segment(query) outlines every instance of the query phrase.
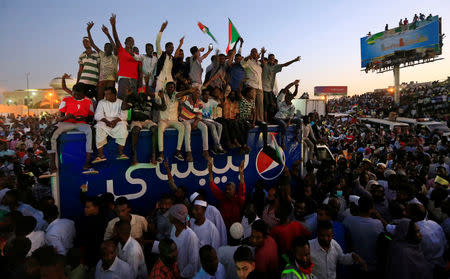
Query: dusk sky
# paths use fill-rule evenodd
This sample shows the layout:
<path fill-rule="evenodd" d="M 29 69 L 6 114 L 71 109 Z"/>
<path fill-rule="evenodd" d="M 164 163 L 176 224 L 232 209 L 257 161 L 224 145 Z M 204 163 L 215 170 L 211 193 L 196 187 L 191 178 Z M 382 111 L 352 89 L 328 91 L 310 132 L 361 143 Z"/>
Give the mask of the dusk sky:
<path fill-rule="evenodd" d="M 181 1 L 138 1 L 105 1 L 15 0 L 0 0 L 0 41 L 2 45 L 0 56 L 0 92 L 26 88 L 25 73 L 30 72 L 30 88 L 48 88 L 50 80 L 66 72 L 75 77 L 78 69 L 77 60 L 83 50 L 82 37 L 86 35 L 86 23 L 92 20 L 95 24 L 92 32 L 95 43 L 102 48 L 107 39 L 100 29 L 103 23 L 111 30 L 109 20 L 111 13 L 117 13 L 117 29 L 122 43 L 128 35 L 133 37 L 142 54 L 146 42 L 154 43 L 162 21 L 167 19 L 169 23 L 161 42 L 173 41 L 177 47 L 180 37 L 185 36 L 184 50 L 186 54 L 193 45 L 206 47 L 212 40 L 200 31 L 197 25 L 198 20 L 208 27 L 220 43 L 214 47 L 225 51 L 228 37 L 227 18 L 231 19 L 244 39 L 243 56 L 248 55 L 252 47 L 264 47 L 282 63 L 301 55 L 303 60 L 285 69 L 277 75 L 280 88 L 295 79 L 301 79 L 300 92 L 312 92 L 315 85 L 345 85 L 349 87 L 349 94 L 359 94 L 394 84 L 392 72 L 381 74 L 360 72 L 360 38 L 369 32 L 375 33 L 383 30 L 386 23 L 393 27 L 397 26 L 399 19 L 407 17 L 411 22 L 415 12 L 442 16 L 442 33 L 450 33 L 450 0 L 410 1 L 369 1 L 329 0 L 303 1 L 299 0 L 223 1 Z M 443 60 L 401 70 L 400 82 L 442 80 L 450 75 L 450 42 L 446 37 L 443 49 Z M 209 64 L 209 59 L 202 64 L 205 69 Z"/>

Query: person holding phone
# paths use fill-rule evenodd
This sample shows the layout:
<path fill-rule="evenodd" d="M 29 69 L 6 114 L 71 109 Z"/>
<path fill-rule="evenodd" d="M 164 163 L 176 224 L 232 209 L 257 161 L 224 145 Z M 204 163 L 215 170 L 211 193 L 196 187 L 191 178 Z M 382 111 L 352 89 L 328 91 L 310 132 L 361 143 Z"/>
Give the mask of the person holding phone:
<path fill-rule="evenodd" d="M 202 77 L 203 69 L 201 64 L 204 59 L 211 53 L 212 49 L 213 49 L 211 43 L 208 48 L 208 51 L 202 55 L 200 54 L 206 50 L 204 48 L 200 48 L 200 49 L 196 46 L 191 47 L 190 51 L 192 55 L 190 65 L 189 77 L 191 78 L 193 87 L 197 87 L 201 90 L 202 81 Z"/>

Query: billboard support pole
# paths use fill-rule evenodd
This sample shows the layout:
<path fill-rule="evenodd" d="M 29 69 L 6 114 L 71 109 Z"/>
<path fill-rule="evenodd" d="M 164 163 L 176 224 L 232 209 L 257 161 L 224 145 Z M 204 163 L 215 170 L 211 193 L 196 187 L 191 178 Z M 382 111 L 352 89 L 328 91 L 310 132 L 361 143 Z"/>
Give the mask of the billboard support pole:
<path fill-rule="evenodd" d="M 399 90 L 400 80 L 400 67 L 399 65 L 395 65 L 393 70 L 394 76 L 394 100 L 396 104 L 399 104 L 400 102 L 400 94 Z"/>

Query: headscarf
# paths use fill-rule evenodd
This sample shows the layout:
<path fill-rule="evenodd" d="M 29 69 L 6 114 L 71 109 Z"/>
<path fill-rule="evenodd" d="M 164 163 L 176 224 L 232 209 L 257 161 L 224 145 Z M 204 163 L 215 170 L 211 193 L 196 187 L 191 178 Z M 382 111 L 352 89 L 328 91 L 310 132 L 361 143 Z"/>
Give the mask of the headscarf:
<path fill-rule="evenodd" d="M 169 214 L 174 218 L 178 220 L 183 224 L 187 222 L 188 209 L 187 208 L 184 204 L 174 204 L 176 205 L 172 205 L 169 210 Z"/>
<path fill-rule="evenodd" d="M 410 219 L 405 218 L 399 220 L 395 230 L 386 267 L 386 279 L 432 279 L 432 267 L 426 261 L 419 244 L 413 244 L 408 242 L 407 237 L 411 221 Z"/>

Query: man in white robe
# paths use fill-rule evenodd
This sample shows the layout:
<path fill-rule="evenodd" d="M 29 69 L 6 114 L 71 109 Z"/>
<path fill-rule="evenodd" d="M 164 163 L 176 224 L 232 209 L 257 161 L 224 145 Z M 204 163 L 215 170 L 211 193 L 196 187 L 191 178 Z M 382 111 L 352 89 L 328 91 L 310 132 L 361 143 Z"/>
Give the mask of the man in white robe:
<path fill-rule="evenodd" d="M 208 204 L 205 214 L 206 219 L 210 220 L 216 227 L 219 233 L 220 237 L 220 246 L 224 246 L 227 245 L 227 230 L 223 220 L 223 218 L 219 210 L 214 206 L 210 204 Z M 206 192 L 200 190 L 198 191 L 193 193 L 189 198 L 191 203 L 194 203 L 195 200 L 201 200 L 205 201 L 206 193 Z"/>
<path fill-rule="evenodd" d="M 107 136 L 114 138 L 118 146 L 118 155 L 117 159 L 125 160 L 129 158 L 122 152 L 125 145 L 128 132 L 126 118 L 127 120 L 127 112 L 121 109 L 122 104 L 122 100 L 118 99 L 116 89 L 112 87 L 105 88 L 105 97 L 98 103 L 94 117 L 97 122 L 96 127 L 96 144 L 98 151 L 98 157 L 91 163 L 98 163 L 106 160 L 103 150 L 104 145 L 107 143 Z"/>
<path fill-rule="evenodd" d="M 177 259 L 181 277 L 186 278 L 192 278 L 199 271 L 200 267 L 199 254 L 200 242 L 194 231 L 187 226 L 187 217 L 188 211 L 186 206 L 182 204 L 174 204 L 169 210 L 169 217 L 171 222 L 174 226 L 171 232 L 171 239 L 176 243 L 178 250 L 178 254 Z"/>
<path fill-rule="evenodd" d="M 208 205 L 206 201 L 196 200 L 193 205 L 192 212 L 193 217 L 190 221 L 190 225 L 191 229 L 195 232 L 200 241 L 201 246 L 207 245 L 211 245 L 214 249 L 218 249 L 220 246 L 220 236 L 218 231 L 214 224 L 210 220 L 206 219 L 205 214 L 206 209 Z"/>
<path fill-rule="evenodd" d="M 117 254 L 120 259 L 128 263 L 134 272 L 135 278 L 140 279 L 147 279 L 148 275 L 148 271 L 146 265 L 143 251 L 140 244 L 133 238 L 131 236 L 131 224 L 127 221 L 121 220 L 115 224 L 115 228 L 117 232 L 119 238 L 119 242 L 117 246 Z"/>

